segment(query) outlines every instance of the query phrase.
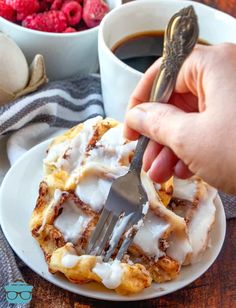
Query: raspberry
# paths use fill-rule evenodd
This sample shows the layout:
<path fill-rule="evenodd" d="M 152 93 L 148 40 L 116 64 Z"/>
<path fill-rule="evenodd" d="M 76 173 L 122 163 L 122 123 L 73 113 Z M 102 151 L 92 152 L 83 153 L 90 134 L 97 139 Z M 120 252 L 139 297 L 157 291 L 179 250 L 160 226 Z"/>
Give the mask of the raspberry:
<path fill-rule="evenodd" d="M 64 31 L 67 27 L 67 19 L 64 13 L 60 11 L 49 11 L 47 12 L 35 14 L 29 16 L 22 22 L 22 26 L 32 29 L 47 32 L 53 32 L 60 33 Z"/>
<path fill-rule="evenodd" d="M 53 10 L 60 10 L 62 6 L 63 2 L 63 0 L 54 0 L 52 4 L 50 9 Z"/>
<path fill-rule="evenodd" d="M 83 20 L 80 21 L 82 22 L 78 23 L 80 24 L 76 26 L 78 27 L 76 27 L 78 32 L 81 31 L 83 31 L 89 29 L 86 24 L 85 24 Z"/>
<path fill-rule="evenodd" d="M 109 10 L 109 8 L 107 4 L 102 0 L 86 0 L 84 1 L 83 14 L 83 19 L 88 27 L 91 28 L 96 26 L 99 25 L 102 19 Z"/>
<path fill-rule="evenodd" d="M 0 0 L 0 16 L 10 21 L 14 21 L 13 22 L 16 20 L 15 15 L 15 13 L 12 7 L 6 4 L 4 0 Z"/>
<path fill-rule="evenodd" d="M 62 10 L 67 17 L 68 24 L 73 26 L 74 25 L 78 24 L 80 22 L 82 15 L 82 8 L 80 4 L 78 2 L 74 1 L 69 1 L 65 3 L 64 3 L 61 10 Z"/>
<path fill-rule="evenodd" d="M 39 10 L 40 6 L 38 0 L 7 0 L 4 2 L 9 5 L 15 10 L 17 15 L 16 16 L 17 21 L 21 21 L 29 15 L 30 15 L 37 12 Z"/>
<path fill-rule="evenodd" d="M 65 33 L 71 33 L 76 32 L 76 28 L 75 30 L 73 27 L 69 27 L 67 28 L 62 32 Z"/>
<path fill-rule="evenodd" d="M 44 1 L 45 0 L 41 0 L 40 2 L 39 0 L 39 8 L 38 12 L 41 12 L 48 11 L 50 7 L 50 4 L 49 3 Z"/>

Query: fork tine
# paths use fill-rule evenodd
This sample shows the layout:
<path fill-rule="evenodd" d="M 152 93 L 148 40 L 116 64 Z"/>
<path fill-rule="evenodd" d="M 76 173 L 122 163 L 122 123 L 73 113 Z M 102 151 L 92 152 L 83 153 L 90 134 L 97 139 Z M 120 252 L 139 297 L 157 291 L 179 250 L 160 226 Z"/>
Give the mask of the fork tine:
<path fill-rule="evenodd" d="M 123 256 L 126 252 L 133 241 L 134 238 L 138 230 L 138 228 L 132 228 L 130 232 L 128 231 L 126 232 L 129 232 L 123 242 L 117 254 L 116 258 L 117 260 L 121 260 Z M 130 221 L 129 227 L 130 225 L 131 227 L 131 228 L 140 221 L 141 218 L 142 220 L 143 215 L 139 213 Z"/>
<path fill-rule="evenodd" d="M 110 213 L 111 212 L 104 208 L 102 212 L 98 222 L 95 229 L 94 228 L 93 233 L 91 237 L 90 242 L 89 242 L 86 250 L 86 254 L 90 254 L 94 246 L 103 230 L 104 225 L 109 216 Z"/>
<path fill-rule="evenodd" d="M 128 249 L 133 240 L 133 239 L 135 235 L 135 234 L 133 235 L 132 233 L 132 236 L 125 238 L 125 239 L 122 244 L 117 254 L 116 258 L 117 260 L 121 260 L 123 256 Z"/>
<path fill-rule="evenodd" d="M 111 235 L 115 225 L 118 219 L 118 215 L 117 217 L 114 213 L 112 213 L 112 217 L 108 226 L 105 233 L 103 238 L 101 242 L 101 243 L 98 244 L 98 248 L 96 250 L 96 255 L 101 255 L 101 254 L 103 251 L 107 242 L 107 241 Z"/>
<path fill-rule="evenodd" d="M 131 218 L 132 214 L 129 214 L 129 215 L 122 217 L 122 219 L 120 223 L 121 224 L 120 229 L 118 226 L 117 234 L 113 239 L 113 234 L 110 242 L 110 246 L 108 250 L 105 254 L 103 258 L 104 263 L 105 262 L 109 261 L 109 260 L 111 256 L 114 252 L 122 236 L 125 231 L 126 228 Z"/>

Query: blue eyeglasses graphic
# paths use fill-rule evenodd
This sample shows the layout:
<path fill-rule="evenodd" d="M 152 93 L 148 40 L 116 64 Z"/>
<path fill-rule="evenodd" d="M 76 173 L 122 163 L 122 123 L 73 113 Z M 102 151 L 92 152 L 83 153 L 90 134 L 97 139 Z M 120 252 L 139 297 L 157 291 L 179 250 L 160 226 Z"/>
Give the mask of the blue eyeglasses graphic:
<path fill-rule="evenodd" d="M 31 301 L 32 297 L 32 292 L 33 286 L 31 286 L 27 284 L 23 281 L 16 281 L 18 282 L 9 283 L 9 284 L 5 286 L 6 295 L 6 299 L 8 303 L 21 304 L 28 303 Z"/>

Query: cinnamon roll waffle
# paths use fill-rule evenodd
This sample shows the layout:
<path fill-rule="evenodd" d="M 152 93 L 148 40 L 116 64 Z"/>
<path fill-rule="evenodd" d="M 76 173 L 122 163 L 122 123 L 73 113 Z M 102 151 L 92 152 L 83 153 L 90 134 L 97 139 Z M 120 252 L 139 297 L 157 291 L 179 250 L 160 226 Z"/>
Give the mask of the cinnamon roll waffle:
<path fill-rule="evenodd" d="M 115 260 L 115 252 L 110 261 L 106 263 L 102 262 L 102 257 L 89 256 L 84 254 L 89 241 L 109 192 L 113 180 L 127 172 L 134 153 L 136 142 L 131 142 L 123 138 L 123 125 L 112 119 L 96 117 L 76 126 L 53 140 L 48 149 L 43 163 L 44 169 L 44 177 L 39 187 L 39 195 L 30 222 L 30 228 L 33 236 L 38 242 L 44 253 L 46 262 L 51 273 L 61 272 L 68 279 L 74 283 L 82 284 L 91 281 L 95 281 L 121 294 L 137 293 L 150 286 L 153 281 L 158 283 L 175 279 L 183 266 L 189 265 L 200 260 L 209 243 L 210 231 L 214 223 L 216 210 L 214 202 L 216 195 L 216 190 L 195 176 L 188 180 L 173 178 L 161 185 L 152 182 L 146 172 L 142 171 L 141 176 L 142 184 L 148 196 L 148 204 L 144 206 L 147 213 L 137 233 L 131 246 L 121 261 Z M 108 249 L 116 235 L 121 232 L 123 220 L 122 214 L 105 249 Z"/>

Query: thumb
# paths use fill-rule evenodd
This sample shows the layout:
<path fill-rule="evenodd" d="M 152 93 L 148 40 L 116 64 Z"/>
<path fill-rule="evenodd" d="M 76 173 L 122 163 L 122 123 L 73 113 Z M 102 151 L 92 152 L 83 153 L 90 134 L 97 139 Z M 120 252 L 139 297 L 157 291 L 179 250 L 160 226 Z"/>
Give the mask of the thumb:
<path fill-rule="evenodd" d="M 199 140 L 198 132 L 199 122 L 201 115 L 200 113 L 187 113 L 180 109 L 172 105 L 160 103 L 144 103 L 136 106 L 129 110 L 126 115 L 126 122 L 127 126 L 143 135 L 144 135 L 155 141 L 172 149 L 179 158 L 184 160 L 185 163 L 188 163 L 184 157 L 186 148 L 190 148 L 194 151 L 194 145 L 198 144 L 197 140 Z"/>

